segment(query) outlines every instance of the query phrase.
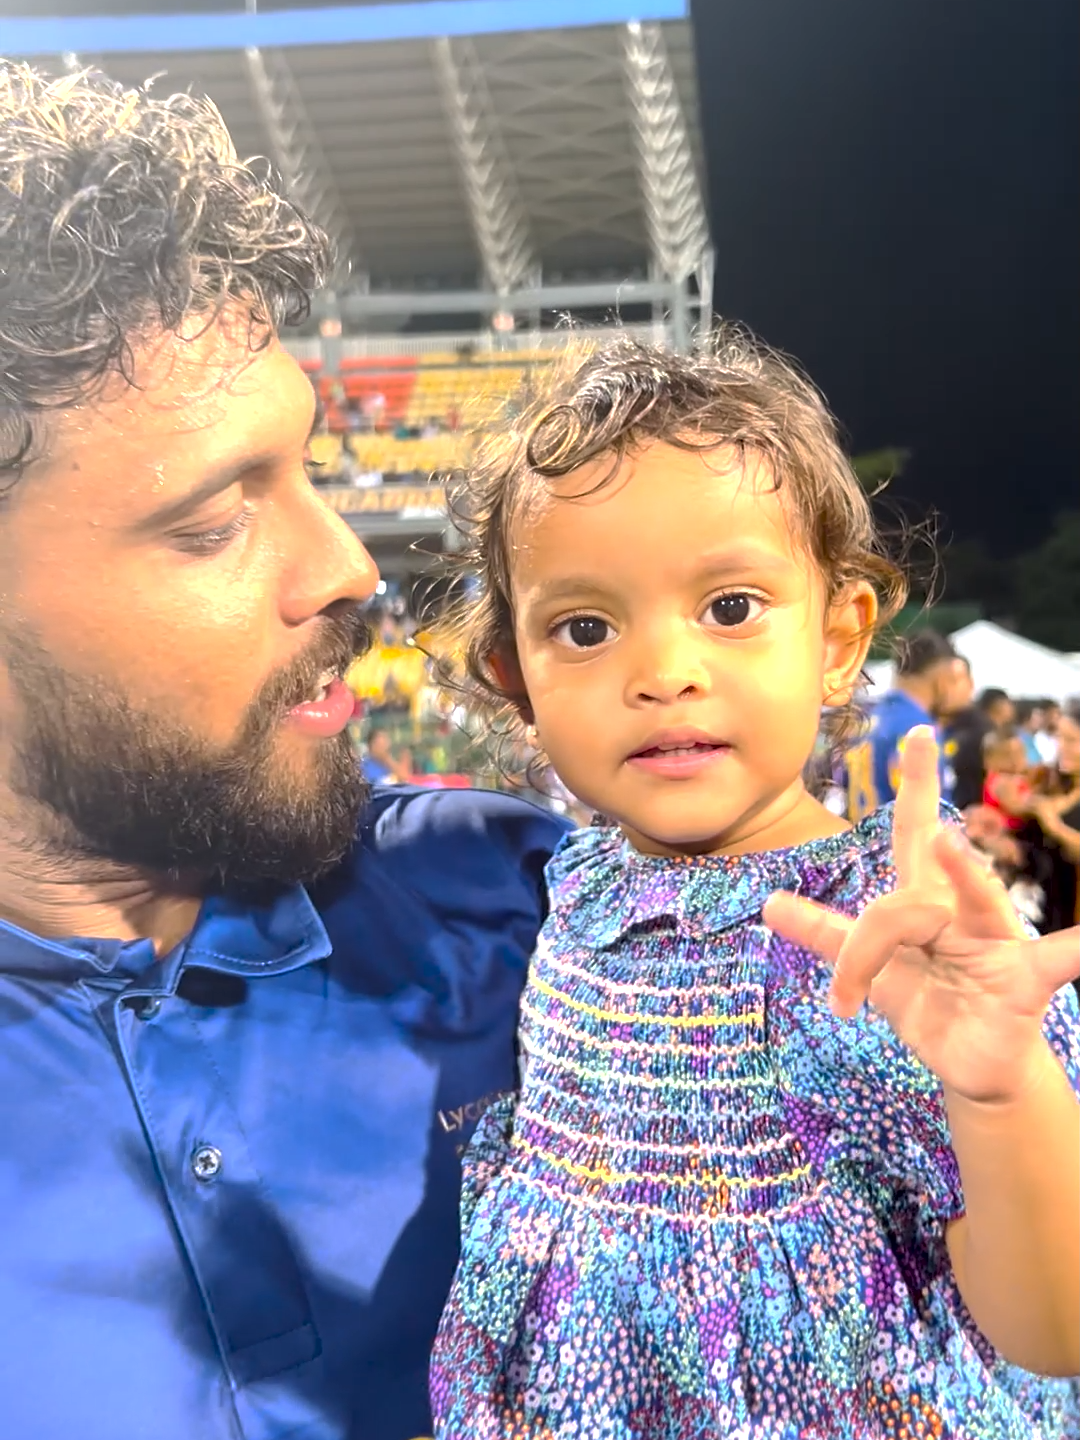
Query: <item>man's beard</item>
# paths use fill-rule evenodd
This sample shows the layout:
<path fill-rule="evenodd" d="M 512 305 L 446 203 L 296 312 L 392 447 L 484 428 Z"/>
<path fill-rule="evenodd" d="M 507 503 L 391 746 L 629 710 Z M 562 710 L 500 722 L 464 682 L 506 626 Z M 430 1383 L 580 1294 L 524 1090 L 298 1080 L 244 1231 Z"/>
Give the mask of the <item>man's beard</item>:
<path fill-rule="evenodd" d="M 226 884 L 295 883 L 314 878 L 343 857 L 355 835 L 367 789 L 347 735 L 313 741 L 309 764 L 295 764 L 281 754 L 280 731 L 289 709 L 311 697 L 325 671 L 343 675 L 353 658 L 371 646 L 371 632 L 358 611 L 324 619 L 321 635 L 308 651 L 270 677 L 248 708 L 235 743 L 217 749 L 164 713 L 139 711 L 109 682 L 72 675 L 24 634 L 4 637 L 8 671 L 26 717 L 16 743 L 10 782 L 14 793 L 45 808 L 48 834 L 41 839 L 51 856 L 110 861 L 123 867 L 205 882 L 215 878 Z"/>

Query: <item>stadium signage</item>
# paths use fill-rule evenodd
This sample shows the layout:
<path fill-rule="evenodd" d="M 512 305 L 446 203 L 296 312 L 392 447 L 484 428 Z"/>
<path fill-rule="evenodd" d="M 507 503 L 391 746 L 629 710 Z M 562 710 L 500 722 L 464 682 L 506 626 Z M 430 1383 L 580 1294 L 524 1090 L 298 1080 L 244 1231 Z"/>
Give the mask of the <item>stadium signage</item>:
<path fill-rule="evenodd" d="M 400 515 L 403 519 L 440 516 L 445 515 L 446 503 L 444 488 L 440 486 L 381 485 L 367 488 L 339 487 L 325 489 L 323 495 L 329 505 L 339 514 L 375 513 Z"/>

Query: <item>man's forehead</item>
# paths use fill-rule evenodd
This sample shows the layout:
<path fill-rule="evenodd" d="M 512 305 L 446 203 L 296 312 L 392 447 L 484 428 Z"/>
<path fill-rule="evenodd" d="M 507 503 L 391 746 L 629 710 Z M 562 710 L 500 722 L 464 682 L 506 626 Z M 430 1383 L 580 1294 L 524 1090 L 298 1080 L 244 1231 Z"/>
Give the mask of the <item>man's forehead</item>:
<path fill-rule="evenodd" d="M 48 463 L 62 466 L 65 460 L 79 463 L 89 447 L 118 446 L 129 457 L 162 450 L 176 451 L 178 443 L 197 452 L 235 443 L 243 447 L 246 437 L 264 443 L 283 420 L 304 424 L 315 404 L 311 383 L 275 338 L 262 349 L 252 350 L 249 340 L 215 326 L 193 340 L 166 336 L 135 348 L 131 378 L 112 376 L 94 400 L 58 414 L 51 428 Z"/>

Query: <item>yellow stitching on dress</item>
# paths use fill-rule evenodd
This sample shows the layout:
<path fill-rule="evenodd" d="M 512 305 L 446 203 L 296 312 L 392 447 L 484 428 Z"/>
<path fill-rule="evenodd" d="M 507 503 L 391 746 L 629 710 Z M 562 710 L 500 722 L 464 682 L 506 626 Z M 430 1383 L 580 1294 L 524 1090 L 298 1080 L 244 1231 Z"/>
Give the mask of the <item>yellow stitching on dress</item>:
<path fill-rule="evenodd" d="M 535 1023 L 593 1050 L 604 1052 L 618 1051 L 628 1056 L 638 1054 L 647 1059 L 660 1054 L 700 1056 L 705 1052 L 702 1046 L 674 1041 L 661 1044 L 628 1040 L 602 1040 L 582 1030 L 577 1029 L 543 1011 L 537 1010 L 529 1001 L 523 1001 L 519 1009 L 522 1016 Z M 724 1047 L 720 1054 L 725 1058 L 765 1051 L 764 1041 L 751 1040 Z"/>
<path fill-rule="evenodd" d="M 531 981 L 533 988 L 563 1003 L 569 1008 L 609 1022 L 630 1024 L 643 1023 L 672 1026 L 676 1028 L 723 1027 L 764 1021 L 764 1011 L 757 1010 L 739 1015 L 707 1015 L 677 1016 L 647 1015 L 610 1011 L 577 1000 L 556 989 L 538 976 L 534 976 Z"/>
<path fill-rule="evenodd" d="M 515 1111 L 515 1122 L 529 1121 L 543 1128 L 560 1133 L 572 1140 L 589 1141 L 604 1140 L 610 1149 L 632 1149 L 676 1156 L 683 1155 L 692 1156 L 701 1154 L 706 1147 L 695 1144 L 677 1145 L 660 1142 L 651 1143 L 611 1135 L 597 1136 L 582 1132 L 545 1117 L 521 1103 Z M 772 1150 L 786 1149 L 796 1141 L 789 1131 L 776 1138 L 744 1147 L 708 1145 L 707 1149 L 710 1154 L 727 1154 L 743 1156 L 763 1155 Z"/>
<path fill-rule="evenodd" d="M 735 1189 L 749 1190 L 794 1183 L 810 1174 L 811 1166 L 807 1164 L 775 1176 L 745 1178 L 727 1175 L 713 1170 L 694 1170 L 689 1173 L 673 1172 L 616 1172 L 604 1162 L 594 1166 L 577 1163 L 535 1145 L 515 1135 L 512 1145 L 513 1152 L 524 1153 L 545 1161 L 556 1169 L 585 1180 L 596 1180 L 608 1185 L 654 1183 L 686 1188 L 700 1187 L 723 1193 Z"/>
<path fill-rule="evenodd" d="M 661 1077 L 614 1075 L 606 1068 L 581 1065 L 564 1057 L 555 1055 L 530 1039 L 525 1047 L 529 1061 L 537 1057 L 548 1062 L 556 1069 L 563 1068 L 583 1078 L 597 1078 L 617 1082 L 626 1089 L 640 1086 L 646 1088 L 661 1088 L 666 1086 L 675 1090 L 692 1090 L 702 1093 L 711 1090 L 732 1090 L 742 1088 L 759 1088 L 775 1086 L 775 1078 L 770 1075 L 755 1076 L 729 1081 L 719 1081 L 697 1077 L 683 1081 Z"/>
<path fill-rule="evenodd" d="M 720 1222 L 731 1224 L 758 1225 L 767 1229 L 774 1221 L 788 1217 L 816 1201 L 828 1185 L 824 1177 L 813 1190 L 797 1197 L 788 1204 L 765 1212 L 752 1212 L 745 1214 L 729 1211 L 714 1215 L 706 1211 L 688 1214 L 649 1204 L 638 1204 L 611 1200 L 601 1194 L 584 1194 L 554 1186 L 543 1180 L 525 1175 L 517 1175 L 518 1179 L 524 1186 L 581 1209 L 596 1212 L 604 1211 L 625 1216 L 650 1216 L 664 1219 L 674 1225 L 712 1229 Z"/>

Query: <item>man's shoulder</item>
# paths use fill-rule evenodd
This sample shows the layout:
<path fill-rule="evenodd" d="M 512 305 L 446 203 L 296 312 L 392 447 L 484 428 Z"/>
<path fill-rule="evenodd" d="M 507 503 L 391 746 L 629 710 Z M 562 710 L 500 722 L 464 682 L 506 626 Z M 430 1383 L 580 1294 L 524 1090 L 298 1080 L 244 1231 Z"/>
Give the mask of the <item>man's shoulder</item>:
<path fill-rule="evenodd" d="M 543 870 L 551 854 L 571 826 L 565 819 L 516 796 L 491 791 L 400 786 L 374 787 L 362 817 L 356 843 L 342 864 L 309 889 L 318 906 L 366 894 L 368 903 L 393 893 L 398 907 L 406 894 L 420 907 L 437 913 L 496 912 L 501 905 L 542 907 Z"/>
<path fill-rule="evenodd" d="M 571 827 L 567 820 L 531 801 L 499 791 L 410 786 L 374 786 L 361 821 L 358 838 L 360 847 L 387 857 L 402 849 L 412 854 L 418 849 L 435 847 L 443 864 L 457 847 L 508 850 L 553 848 Z"/>
<path fill-rule="evenodd" d="M 395 786 L 373 790 L 355 845 L 336 868 L 306 888 L 327 930 L 338 969 L 349 971 L 353 988 L 411 996 L 410 1024 L 424 1023 L 446 1031 L 513 1014 L 526 965 L 547 910 L 544 868 L 569 826 L 562 818 L 514 796 L 476 790 L 455 791 Z M 427 1009 L 416 1010 L 415 995 L 427 995 Z"/>

